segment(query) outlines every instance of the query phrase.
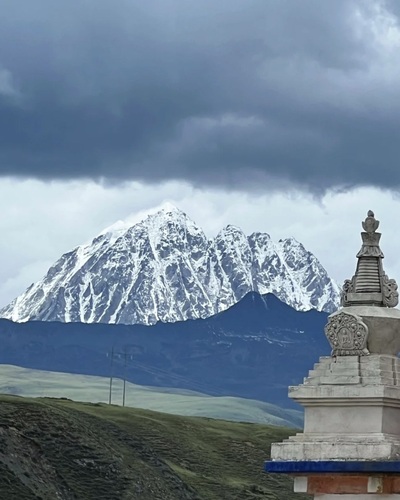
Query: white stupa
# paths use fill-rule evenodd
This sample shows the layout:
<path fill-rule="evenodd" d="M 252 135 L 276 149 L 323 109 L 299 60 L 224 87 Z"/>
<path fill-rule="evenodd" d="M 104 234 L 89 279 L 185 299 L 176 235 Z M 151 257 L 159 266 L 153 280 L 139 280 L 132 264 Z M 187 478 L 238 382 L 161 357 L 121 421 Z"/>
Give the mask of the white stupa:
<path fill-rule="evenodd" d="M 304 431 L 281 443 L 272 445 L 270 461 L 266 463 L 266 471 L 291 474 L 295 476 L 295 491 L 311 493 L 320 500 L 400 499 L 400 361 L 397 355 L 400 350 L 400 310 L 394 308 L 398 303 L 397 283 L 384 273 L 382 262 L 384 256 L 379 245 L 381 234 L 376 231 L 379 225 L 371 210 L 363 223 L 362 247 L 357 256 L 357 267 L 353 279 L 345 281 L 342 294 L 342 307 L 330 317 L 324 331 L 332 348 L 332 356 L 322 357 L 301 385 L 289 388 L 289 396 L 305 408 Z"/>

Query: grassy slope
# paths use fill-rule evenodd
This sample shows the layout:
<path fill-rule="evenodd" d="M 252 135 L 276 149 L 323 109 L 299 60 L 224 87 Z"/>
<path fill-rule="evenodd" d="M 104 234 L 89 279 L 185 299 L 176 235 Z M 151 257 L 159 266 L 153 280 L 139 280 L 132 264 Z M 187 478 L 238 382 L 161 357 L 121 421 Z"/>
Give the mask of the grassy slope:
<path fill-rule="evenodd" d="M 282 409 L 274 405 L 254 400 L 230 397 L 215 397 L 184 390 L 147 387 L 126 383 L 126 405 L 130 406 L 164 412 L 190 416 L 205 416 L 230 420 L 256 422 L 274 425 L 297 426 L 302 427 L 302 412 L 295 410 Z M 65 397 L 76 401 L 99 402 L 108 402 L 109 392 L 109 378 L 34 370 L 8 365 L 0 365 L 0 393 L 37 397 Z M 113 402 L 121 405 L 122 397 L 122 380 L 115 379 L 113 385 Z"/>
<path fill-rule="evenodd" d="M 301 500 L 309 497 L 292 493 L 292 484 L 288 478 L 264 474 L 262 468 L 264 460 L 269 457 L 270 442 L 284 439 L 289 433 L 288 429 L 253 424 L 237 423 L 192 417 L 185 417 L 142 410 L 96 404 L 80 403 L 64 400 L 28 399 L 11 396 L 0 396 L 0 497 L 9 500 L 47 499 L 106 500 L 140 499 L 147 500 L 223 499 L 254 500 L 258 499 Z"/>

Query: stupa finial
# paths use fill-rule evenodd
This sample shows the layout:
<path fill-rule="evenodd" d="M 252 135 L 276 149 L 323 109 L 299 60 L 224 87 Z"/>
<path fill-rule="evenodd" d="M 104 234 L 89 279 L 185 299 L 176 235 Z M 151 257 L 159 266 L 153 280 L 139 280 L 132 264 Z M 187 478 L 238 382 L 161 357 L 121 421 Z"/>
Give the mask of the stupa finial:
<path fill-rule="evenodd" d="M 369 210 L 367 214 L 367 216 L 364 222 L 362 222 L 362 226 L 365 232 L 370 233 L 370 234 L 375 233 L 379 226 L 379 222 L 375 218 L 373 210 Z"/>
<path fill-rule="evenodd" d="M 364 257 L 373 257 L 384 258 L 384 255 L 379 246 L 379 242 L 382 234 L 375 231 L 378 229 L 380 222 L 375 219 L 374 212 L 369 209 L 366 219 L 362 222 L 362 226 L 364 230 L 361 234 L 363 244 L 361 250 L 357 253 L 357 258 Z"/>

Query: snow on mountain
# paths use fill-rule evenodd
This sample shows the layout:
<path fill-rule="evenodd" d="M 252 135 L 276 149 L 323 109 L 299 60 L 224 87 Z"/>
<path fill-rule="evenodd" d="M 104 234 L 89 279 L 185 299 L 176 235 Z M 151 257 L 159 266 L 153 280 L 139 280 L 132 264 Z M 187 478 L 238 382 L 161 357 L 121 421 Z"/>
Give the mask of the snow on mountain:
<path fill-rule="evenodd" d="M 248 237 L 237 227 L 229 225 L 210 241 L 201 229 L 185 213 L 169 204 L 134 225 L 120 222 L 106 229 L 91 242 L 80 246 L 62 256 L 49 270 L 44 278 L 29 288 L 0 311 L 0 316 L 16 321 L 41 320 L 47 321 L 120 323 L 124 324 L 165 322 L 208 317 L 226 309 L 237 302 L 251 290 L 263 294 L 270 292 L 297 310 L 307 310 L 313 308 L 330 312 L 339 304 L 339 288 L 329 277 L 317 259 L 293 238 L 273 242 L 267 233 L 254 233 Z"/>

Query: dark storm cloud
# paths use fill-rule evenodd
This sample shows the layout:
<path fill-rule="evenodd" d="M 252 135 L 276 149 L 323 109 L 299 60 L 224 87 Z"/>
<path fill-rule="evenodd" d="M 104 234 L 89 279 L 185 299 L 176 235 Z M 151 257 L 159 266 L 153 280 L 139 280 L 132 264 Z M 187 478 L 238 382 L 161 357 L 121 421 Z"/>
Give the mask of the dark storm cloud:
<path fill-rule="evenodd" d="M 176 178 L 199 184 L 235 187 L 286 182 L 314 189 L 370 184 L 397 188 L 400 184 L 400 63 L 400 36 L 397 30 L 396 2 L 337 0 L 330 2 L 318 0 L 184 0 L 118 0 L 36 0 L 0 0 L 1 15 L 0 22 L 0 174 L 50 179 L 87 177 L 115 180 L 137 179 L 153 182 Z"/>

